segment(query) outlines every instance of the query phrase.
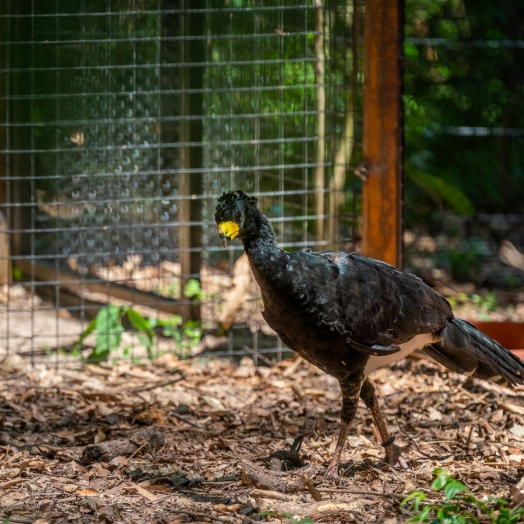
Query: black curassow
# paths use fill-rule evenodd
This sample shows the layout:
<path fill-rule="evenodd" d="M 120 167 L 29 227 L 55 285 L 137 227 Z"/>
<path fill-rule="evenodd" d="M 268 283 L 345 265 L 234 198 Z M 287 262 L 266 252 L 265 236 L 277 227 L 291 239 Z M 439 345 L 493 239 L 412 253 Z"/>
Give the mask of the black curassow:
<path fill-rule="evenodd" d="M 238 190 L 225 193 L 219 198 L 215 216 L 221 244 L 224 248 L 236 237 L 242 241 L 252 270 L 261 290 L 264 306 L 263 316 L 288 347 L 339 381 L 343 396 L 340 431 L 335 451 L 325 473 L 336 477 L 342 452 L 360 397 L 371 411 L 385 448 L 385 462 L 407 468 L 380 412 L 373 385 L 367 377 L 374 369 L 402 358 L 417 349 L 423 349 L 431 357 L 452 371 L 487 380 L 503 380 L 512 385 L 524 383 L 524 363 L 496 342 L 465 321 L 454 318 L 450 303 L 415 276 L 403 273 L 388 264 L 358 255 L 332 251 L 314 252 L 310 250 L 288 253 L 278 247 L 274 232 L 267 218 L 257 207 L 257 199 Z"/>

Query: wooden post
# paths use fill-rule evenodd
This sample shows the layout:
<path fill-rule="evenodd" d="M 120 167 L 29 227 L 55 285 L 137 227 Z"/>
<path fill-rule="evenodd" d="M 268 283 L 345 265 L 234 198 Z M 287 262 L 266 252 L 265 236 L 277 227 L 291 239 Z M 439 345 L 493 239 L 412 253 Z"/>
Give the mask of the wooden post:
<path fill-rule="evenodd" d="M 365 7 L 364 42 L 365 69 L 363 131 L 363 155 L 367 170 L 367 179 L 364 184 L 363 197 L 363 255 L 382 260 L 400 268 L 402 264 L 402 160 L 403 135 L 402 114 L 402 39 L 403 31 L 402 0 L 367 0 Z"/>
<path fill-rule="evenodd" d="M 325 239 L 324 223 L 325 203 L 325 142 L 326 120 L 325 65 L 325 54 L 324 47 L 325 43 L 324 26 L 324 8 L 321 0 L 314 0 L 315 6 L 315 29 L 316 33 L 315 38 L 315 77 L 317 97 L 317 138 L 316 165 L 314 178 L 315 196 L 316 232 L 316 237 L 319 242 Z"/>
<path fill-rule="evenodd" d="M 194 12 L 204 8 L 204 0 L 181 0 L 182 10 L 181 18 L 182 36 L 188 39 L 181 40 L 181 62 L 189 64 L 181 70 L 182 93 L 181 98 L 181 119 L 179 135 L 181 144 L 179 160 L 180 170 L 178 185 L 179 195 L 182 199 L 179 203 L 178 213 L 180 224 L 178 235 L 182 278 L 181 289 L 183 290 L 190 278 L 198 278 L 201 264 L 200 252 L 189 250 L 201 247 L 201 227 L 188 223 L 201 221 L 201 203 L 195 196 L 202 193 L 202 173 L 191 171 L 202 167 L 202 147 L 203 127 L 201 118 L 194 119 L 190 117 L 201 117 L 203 111 L 202 98 L 203 76 L 203 67 L 193 65 L 204 60 L 204 43 L 202 39 L 191 39 L 190 37 L 203 36 L 205 18 L 201 12 Z M 198 305 L 183 307 L 185 319 L 200 319 L 200 309 Z"/>

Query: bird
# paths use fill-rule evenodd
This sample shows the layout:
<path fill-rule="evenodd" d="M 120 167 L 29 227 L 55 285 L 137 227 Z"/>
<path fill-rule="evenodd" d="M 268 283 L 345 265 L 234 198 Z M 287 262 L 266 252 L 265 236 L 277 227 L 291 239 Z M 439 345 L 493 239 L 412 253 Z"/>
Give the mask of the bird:
<path fill-rule="evenodd" d="M 387 263 L 357 254 L 338 251 L 324 251 L 314 252 L 310 249 L 288 252 L 281 249 L 269 220 L 259 208 L 257 198 L 240 190 L 224 192 L 218 200 L 215 215 L 220 243 L 225 248 L 237 237 L 242 243 L 252 271 L 261 291 L 264 308 L 262 315 L 286 346 L 315 366 L 338 380 L 342 394 L 341 422 L 336 447 L 324 474 L 333 477 L 338 477 L 341 457 L 360 398 L 371 412 L 380 435 L 385 452 L 384 462 L 392 466 L 409 469 L 380 411 L 378 400 L 368 374 L 376 369 L 405 357 L 416 350 L 421 350 L 451 371 L 486 380 L 503 381 L 510 385 L 524 384 L 524 362 L 466 321 L 455 317 L 449 302 L 415 275 L 403 272 Z"/>

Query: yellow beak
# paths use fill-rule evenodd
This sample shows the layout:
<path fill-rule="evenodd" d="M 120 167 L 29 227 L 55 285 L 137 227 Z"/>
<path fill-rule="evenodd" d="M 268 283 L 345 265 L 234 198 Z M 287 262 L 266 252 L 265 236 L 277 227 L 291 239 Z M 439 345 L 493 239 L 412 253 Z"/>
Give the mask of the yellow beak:
<path fill-rule="evenodd" d="M 232 221 L 227 222 L 223 222 L 218 225 L 218 229 L 219 237 L 222 247 L 226 248 L 233 239 L 238 236 L 239 232 L 239 227 L 237 223 Z"/>

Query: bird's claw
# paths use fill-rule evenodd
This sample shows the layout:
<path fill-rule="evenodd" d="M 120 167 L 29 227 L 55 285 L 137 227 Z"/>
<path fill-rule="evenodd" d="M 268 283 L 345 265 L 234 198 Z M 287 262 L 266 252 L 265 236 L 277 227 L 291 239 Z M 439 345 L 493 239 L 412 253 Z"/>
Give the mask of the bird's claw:
<path fill-rule="evenodd" d="M 325 476 L 333 478 L 338 478 L 339 476 L 338 470 L 339 468 L 339 462 L 337 461 L 331 461 L 328 465 L 324 473 Z"/>

